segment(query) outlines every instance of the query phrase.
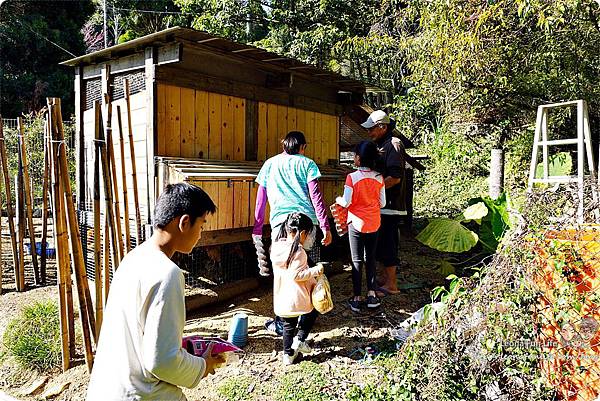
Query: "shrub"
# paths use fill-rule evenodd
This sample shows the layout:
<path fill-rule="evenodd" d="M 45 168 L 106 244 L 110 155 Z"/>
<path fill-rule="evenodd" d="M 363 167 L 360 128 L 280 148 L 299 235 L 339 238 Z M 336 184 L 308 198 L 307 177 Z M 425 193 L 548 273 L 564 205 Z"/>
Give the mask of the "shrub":
<path fill-rule="evenodd" d="M 12 356 L 22 367 L 44 371 L 59 366 L 61 356 L 60 327 L 58 305 L 52 301 L 41 301 L 24 308 L 20 315 L 10 322 L 3 336 L 3 343 L 8 355 Z"/>

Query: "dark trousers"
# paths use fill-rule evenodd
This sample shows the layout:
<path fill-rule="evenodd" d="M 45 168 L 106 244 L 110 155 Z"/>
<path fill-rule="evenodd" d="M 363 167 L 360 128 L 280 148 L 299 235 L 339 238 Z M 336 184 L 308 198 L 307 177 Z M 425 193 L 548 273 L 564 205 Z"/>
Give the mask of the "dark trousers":
<path fill-rule="evenodd" d="M 293 355 L 294 353 L 291 347 L 296 333 L 296 328 L 298 328 L 297 335 L 300 341 L 305 341 L 310 333 L 319 314 L 317 310 L 313 309 L 310 313 L 302 315 L 299 317 L 282 317 L 283 323 L 283 344 L 284 352 L 288 355 Z"/>
<path fill-rule="evenodd" d="M 367 284 L 368 291 L 375 291 L 376 287 L 375 281 L 376 271 L 376 255 L 378 232 L 370 233 L 362 233 L 354 228 L 351 223 L 348 228 L 349 240 L 353 267 L 352 272 L 353 290 L 354 296 L 360 296 L 362 287 L 362 265 L 365 265 Z"/>

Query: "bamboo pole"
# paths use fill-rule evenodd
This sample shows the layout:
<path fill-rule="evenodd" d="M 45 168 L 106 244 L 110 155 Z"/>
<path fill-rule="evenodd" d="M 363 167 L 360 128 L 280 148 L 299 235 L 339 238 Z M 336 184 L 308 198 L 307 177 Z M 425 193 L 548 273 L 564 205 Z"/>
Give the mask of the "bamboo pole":
<path fill-rule="evenodd" d="M 34 274 L 34 284 L 39 286 L 41 282 L 36 250 L 36 241 L 35 228 L 33 220 L 33 197 L 27 157 L 24 125 L 21 117 L 18 117 L 17 121 L 19 132 L 19 151 L 22 164 L 23 178 L 23 194 L 25 201 L 25 206 L 27 222 L 31 247 L 31 257 Z"/>
<path fill-rule="evenodd" d="M 137 180 L 135 152 L 134 141 L 132 128 L 131 115 L 130 92 L 129 79 L 124 79 L 124 94 L 126 102 L 127 119 L 129 142 L 130 158 L 132 169 L 132 181 L 134 201 L 134 206 L 136 225 L 136 246 L 141 244 L 141 234 L 142 230 L 141 223 L 141 218 L 139 206 L 139 197 Z"/>
<path fill-rule="evenodd" d="M 107 142 L 104 135 L 103 128 L 100 131 L 101 138 L 98 142 L 98 146 L 100 147 L 101 163 L 104 187 L 105 207 L 105 215 L 107 216 L 108 222 L 115 222 L 113 210 L 112 192 L 113 188 L 111 180 L 110 165 L 108 161 L 107 150 Z M 113 268 L 116 270 L 119 261 L 118 254 L 117 237 L 115 228 L 112 223 L 108 223 L 110 231 L 110 242 L 112 245 L 112 252 Z M 96 100 L 95 107 L 100 108 L 100 102 Z M 99 123 L 103 124 L 103 119 L 100 117 Z"/>
<path fill-rule="evenodd" d="M 104 285 L 103 283 L 104 291 L 104 305 L 106 305 L 110 288 L 110 239 L 108 219 L 105 213 L 104 226 L 104 250 L 103 254 L 104 258 L 104 268 L 103 273 Z"/>
<path fill-rule="evenodd" d="M 98 339 L 103 319 L 103 304 L 104 304 L 102 287 L 103 287 L 101 255 L 101 243 L 100 208 L 100 152 L 99 148 L 100 132 L 100 108 L 95 108 L 95 129 L 94 152 L 93 190 L 93 197 L 94 201 L 93 205 L 94 223 L 94 267 L 95 271 L 96 325 L 96 336 Z"/>
<path fill-rule="evenodd" d="M 17 234 L 19 261 L 18 265 L 15 268 L 15 274 L 17 278 L 17 291 L 25 291 L 24 259 L 24 229 L 25 231 L 23 213 L 24 213 L 23 206 L 23 193 L 22 188 L 23 184 L 22 167 L 22 163 L 20 153 L 18 153 L 18 174 L 14 177 L 15 181 L 15 204 L 17 228 L 16 234 Z"/>
<path fill-rule="evenodd" d="M 121 109 L 120 106 L 117 106 L 117 114 L 119 133 L 120 156 L 122 177 L 123 193 L 124 215 L 125 235 L 125 239 L 126 249 L 128 253 L 131 249 L 129 215 L 129 210 L 126 173 L 125 166 L 125 159 L 124 140 Z"/>
<path fill-rule="evenodd" d="M 42 190 L 42 223 L 41 244 L 40 267 L 40 273 L 42 286 L 46 284 L 47 280 L 46 270 L 47 250 L 46 241 L 47 243 L 47 235 L 48 225 L 47 227 L 48 213 L 49 169 L 49 160 L 47 140 L 43 140 L 44 156 L 44 164 Z M 46 119 L 44 130 L 44 136 L 49 136 L 48 123 Z"/>
<path fill-rule="evenodd" d="M 54 161 L 55 159 L 54 150 L 50 143 L 50 131 L 53 124 L 54 116 L 54 107 L 49 105 L 48 111 L 47 122 L 48 134 L 46 142 L 47 157 L 52 178 L 52 187 L 51 198 L 53 222 L 53 230 L 56 253 L 57 275 L 57 279 L 59 290 L 60 325 L 61 331 L 61 346 L 62 366 L 63 372 L 67 370 L 71 367 L 71 356 L 74 352 L 74 328 L 72 333 L 71 328 L 73 322 L 72 305 L 70 309 L 68 304 L 72 304 L 72 299 L 67 296 L 72 293 L 67 287 L 67 282 L 70 281 L 69 270 L 69 259 L 68 250 L 65 246 L 64 234 L 65 236 L 60 183 L 58 178 L 57 165 Z"/>
<path fill-rule="evenodd" d="M 17 273 L 19 263 L 18 250 L 15 232 L 15 226 L 13 216 L 15 216 L 12 204 L 12 198 L 10 182 L 10 178 L 8 172 L 8 161 L 6 153 L 6 146 L 3 132 L 2 119 L 0 115 L 0 161 L 4 183 L 8 219 L 9 231 L 13 256 L 13 264 L 15 272 L 15 282 L 18 290 L 20 288 L 19 279 Z"/>
<path fill-rule="evenodd" d="M 90 333 L 95 334 L 95 319 L 92 302 L 85 271 L 85 267 L 80 234 L 70 184 L 65 146 L 60 104 L 60 98 L 51 99 L 55 107 L 56 124 L 55 125 L 56 129 L 52 129 L 53 146 L 57 146 L 58 160 L 57 159 L 59 178 L 63 187 L 65 205 L 70 244 L 70 251 L 73 258 L 73 268 L 75 275 L 77 286 L 76 284 L 79 299 L 80 317 L 82 325 L 85 358 L 89 373 L 91 372 L 93 364 L 93 357 Z"/>
<path fill-rule="evenodd" d="M 106 136 L 107 150 L 107 155 L 110 166 L 111 181 L 113 186 L 114 221 L 114 226 L 116 229 L 116 233 L 118 249 L 118 261 L 120 262 L 124 255 L 124 248 L 121 224 L 120 211 L 119 193 L 116 169 L 116 164 L 114 154 L 114 146 L 112 134 L 112 104 L 108 94 L 104 94 L 105 104 L 107 111 Z"/>

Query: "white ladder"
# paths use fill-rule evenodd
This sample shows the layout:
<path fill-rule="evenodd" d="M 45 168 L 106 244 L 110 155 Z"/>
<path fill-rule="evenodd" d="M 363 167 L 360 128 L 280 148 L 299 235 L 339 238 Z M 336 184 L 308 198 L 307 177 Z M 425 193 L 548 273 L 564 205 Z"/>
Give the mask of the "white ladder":
<path fill-rule="evenodd" d="M 584 213 L 584 190 L 585 168 L 586 160 L 589 174 L 595 185 L 596 181 L 595 165 L 592 148 L 587 102 L 583 100 L 565 102 L 538 106 L 531 165 L 528 183 L 528 192 L 532 191 L 534 183 L 552 184 L 559 183 L 577 183 L 579 203 L 577 213 L 578 222 L 583 225 Z M 551 108 L 577 106 L 577 137 L 568 139 L 548 140 L 548 113 Z M 571 176 L 549 176 L 548 151 L 549 146 L 557 146 L 559 145 L 577 145 L 577 175 Z M 535 178 L 536 169 L 538 162 L 540 146 L 542 150 L 543 178 Z M 597 202 L 597 191 L 592 187 L 593 200 Z"/>

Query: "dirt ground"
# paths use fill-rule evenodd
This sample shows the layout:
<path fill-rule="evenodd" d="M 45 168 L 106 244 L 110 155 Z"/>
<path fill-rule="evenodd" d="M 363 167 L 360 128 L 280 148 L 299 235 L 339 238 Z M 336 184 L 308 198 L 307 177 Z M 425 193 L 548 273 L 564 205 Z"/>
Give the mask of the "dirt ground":
<path fill-rule="evenodd" d="M 400 294 L 386 297 L 382 300 L 382 306 L 376 312 L 356 314 L 350 311 L 346 303 L 352 292 L 351 275 L 348 265 L 341 273 L 330 277 L 335 306 L 331 312 L 319 318 L 309 340 L 314 352 L 302 359 L 319 364 L 328 372 L 346 372 L 339 379 L 349 385 L 375 380 L 369 372 L 369 366 L 362 361 L 364 347 L 389 338 L 389 329 L 394 327 L 428 302 L 431 289 L 444 282 L 444 276 L 436 271 L 441 260 L 448 256 L 423 246 L 412 238 L 402 238 L 400 253 L 402 263 L 398 283 L 403 290 Z M 184 391 L 189 400 L 223 400 L 216 389 L 231 378 L 242 375 L 253 377 L 260 385 L 252 385 L 246 390 L 253 399 L 272 399 L 272 393 L 283 373 L 295 367 L 283 368 L 280 361 L 282 346 L 281 338 L 265 330 L 264 323 L 273 315 L 272 294 L 267 285 L 253 292 L 236 298 L 226 303 L 188 314 L 185 335 L 199 334 L 226 338 L 231 318 L 235 313 L 243 311 L 249 315 L 249 340 L 240 361 L 219 369 L 216 374 L 204 380 L 198 388 Z M 59 400 L 83 400 L 89 377 L 82 360 L 76 366 L 63 374 L 57 371 L 47 374 L 47 383 L 31 397 L 23 395 L 33 382 L 43 376 L 35 372 L 24 372 L 16 370 L 6 364 L 0 366 L 0 389 L 22 400 L 54 399 Z M 24 306 L 36 300 L 47 298 L 58 299 L 56 286 L 31 289 L 23 293 L 15 293 L 11 272 L 5 271 L 3 279 L 4 292 L 0 299 L 0 334 L 4 331 L 8 322 Z M 44 398 L 40 394 L 54 387 L 64 387 L 57 396 Z M 9 257 L 6 236 L 3 240 L 4 257 Z"/>

